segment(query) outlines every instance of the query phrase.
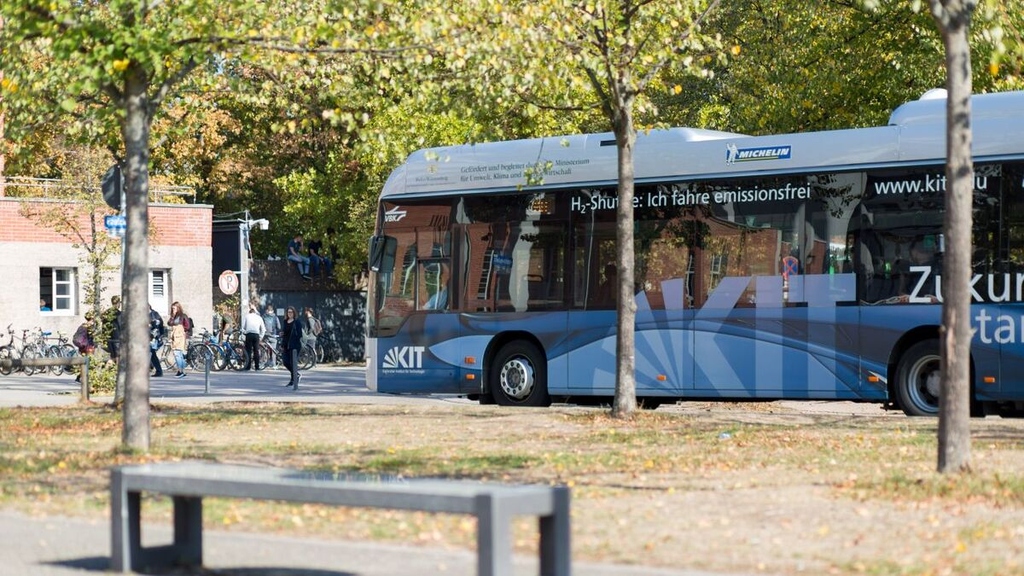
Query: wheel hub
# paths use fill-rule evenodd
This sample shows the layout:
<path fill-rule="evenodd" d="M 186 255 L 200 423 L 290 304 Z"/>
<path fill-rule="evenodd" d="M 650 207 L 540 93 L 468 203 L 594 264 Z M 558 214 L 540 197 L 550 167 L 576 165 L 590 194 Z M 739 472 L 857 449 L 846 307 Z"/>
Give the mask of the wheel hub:
<path fill-rule="evenodd" d="M 933 397 L 938 398 L 940 393 L 940 376 L 941 374 L 939 370 L 935 370 L 926 375 L 925 388 L 927 393 Z"/>
<path fill-rule="evenodd" d="M 534 386 L 535 379 L 533 368 L 524 358 L 515 358 L 509 360 L 502 368 L 500 376 L 500 385 L 505 394 L 509 397 L 521 400 L 528 397 Z"/>

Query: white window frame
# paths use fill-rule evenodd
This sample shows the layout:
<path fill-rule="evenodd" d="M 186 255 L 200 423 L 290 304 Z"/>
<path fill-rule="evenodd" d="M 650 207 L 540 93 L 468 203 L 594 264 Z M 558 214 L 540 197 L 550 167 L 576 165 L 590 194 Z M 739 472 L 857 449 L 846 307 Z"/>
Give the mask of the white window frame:
<path fill-rule="evenodd" d="M 42 266 L 40 270 L 50 270 L 50 288 L 51 298 L 48 304 L 52 311 L 39 311 L 42 315 L 65 316 L 75 316 L 78 301 L 77 294 L 77 268 L 71 267 L 54 267 Z M 67 272 L 69 277 L 63 280 L 58 279 L 58 272 Z M 67 294 L 59 294 L 59 288 L 66 287 Z"/>

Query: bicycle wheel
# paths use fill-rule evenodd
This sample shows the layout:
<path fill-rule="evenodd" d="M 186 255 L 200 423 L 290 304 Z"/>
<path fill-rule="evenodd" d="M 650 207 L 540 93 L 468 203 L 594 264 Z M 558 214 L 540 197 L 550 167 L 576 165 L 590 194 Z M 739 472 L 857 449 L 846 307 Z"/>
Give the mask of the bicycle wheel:
<path fill-rule="evenodd" d="M 298 365 L 301 370 L 308 370 L 315 366 L 316 362 L 316 355 L 314 348 L 310 345 L 305 345 L 300 349 L 298 357 Z"/>
<path fill-rule="evenodd" d="M 157 350 L 157 357 L 161 364 L 163 370 L 168 370 L 175 368 L 176 364 L 173 349 L 171 346 L 169 341 L 165 341 L 161 348 Z"/>
<path fill-rule="evenodd" d="M 34 344 L 25 347 L 22 352 L 21 357 L 24 360 L 31 360 L 40 358 L 43 356 Z M 38 372 L 44 371 L 36 367 L 26 366 L 23 365 L 22 369 L 25 375 L 32 375 Z"/>
<path fill-rule="evenodd" d="M 323 346 L 318 340 L 315 345 L 316 359 L 317 363 L 321 363 L 324 362 L 325 354 L 325 350 Z"/>
<path fill-rule="evenodd" d="M 213 355 L 211 359 L 211 369 L 215 371 L 222 371 L 227 367 L 228 361 L 224 349 L 219 345 L 211 343 L 207 344 Z"/>
<path fill-rule="evenodd" d="M 207 362 L 209 362 L 212 369 L 214 353 L 206 343 L 194 343 L 189 346 L 186 355 L 186 361 L 190 368 L 196 371 L 205 371 Z"/>
<path fill-rule="evenodd" d="M 54 344 L 47 347 L 44 354 L 45 357 L 53 359 L 59 359 L 63 357 L 62 350 L 59 345 Z M 55 376 L 59 376 L 63 374 L 65 370 L 64 365 L 55 365 L 49 367 L 50 373 Z"/>
<path fill-rule="evenodd" d="M 9 346 L 0 347 L 0 360 L 12 360 L 14 357 L 13 349 Z M 9 364 L 0 364 L 0 374 L 5 376 L 10 375 L 13 371 L 13 367 Z"/>
<path fill-rule="evenodd" d="M 260 342 L 259 347 L 259 352 L 260 362 L 258 368 L 261 369 L 266 369 L 272 367 L 274 364 L 274 350 L 267 342 Z"/>
<path fill-rule="evenodd" d="M 248 355 L 243 345 L 235 343 L 230 346 L 230 352 L 228 352 L 228 365 L 234 370 L 242 370 L 247 363 Z"/>

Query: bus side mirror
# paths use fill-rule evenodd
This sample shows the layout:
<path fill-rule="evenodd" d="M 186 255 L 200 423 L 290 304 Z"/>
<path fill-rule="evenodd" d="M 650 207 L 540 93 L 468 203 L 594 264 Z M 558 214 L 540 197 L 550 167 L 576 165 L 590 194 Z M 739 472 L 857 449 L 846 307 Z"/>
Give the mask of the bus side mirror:
<path fill-rule="evenodd" d="M 397 250 L 397 239 L 387 236 L 375 236 L 370 239 L 368 254 L 368 269 L 377 273 L 388 273 L 393 271 L 394 267 L 395 257 Z"/>

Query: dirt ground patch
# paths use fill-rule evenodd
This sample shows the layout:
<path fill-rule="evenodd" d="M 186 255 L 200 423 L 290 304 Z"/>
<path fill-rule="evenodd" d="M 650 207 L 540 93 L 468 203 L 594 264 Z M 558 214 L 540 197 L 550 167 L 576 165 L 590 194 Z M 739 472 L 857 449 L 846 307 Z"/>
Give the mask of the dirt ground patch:
<path fill-rule="evenodd" d="M 489 406 L 296 406 L 237 404 L 201 407 L 157 406 L 152 417 L 153 459 L 198 458 L 266 465 L 414 476 L 462 477 L 511 482 L 563 483 L 573 487 L 573 558 L 702 570 L 719 573 L 931 575 L 948 574 L 997 575 L 1024 574 L 1024 420 L 978 419 L 972 421 L 974 473 L 950 480 L 935 474 L 937 421 L 884 413 L 876 407 L 838 403 L 687 403 L 647 412 L 630 422 L 612 420 L 599 408 L 557 407 L 546 410 L 512 410 Z M 106 471 L 110 465 L 141 458 L 118 453 L 117 417 L 72 407 L 50 425 L 30 410 L 5 412 L 0 431 L 4 477 L 1 505 L 35 513 L 95 514 L 106 509 Z M 295 531 L 321 537 L 392 540 L 470 547 L 473 540 L 473 522 L 459 517 L 225 501 L 211 506 L 207 521 L 221 529 Z M 517 551 L 527 553 L 535 546 L 535 527 L 525 520 L 517 528 Z M 94 432 L 86 442 L 74 422 Z"/>

